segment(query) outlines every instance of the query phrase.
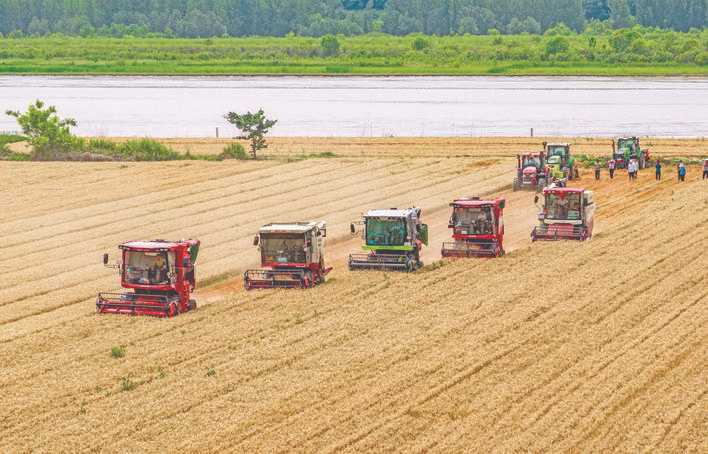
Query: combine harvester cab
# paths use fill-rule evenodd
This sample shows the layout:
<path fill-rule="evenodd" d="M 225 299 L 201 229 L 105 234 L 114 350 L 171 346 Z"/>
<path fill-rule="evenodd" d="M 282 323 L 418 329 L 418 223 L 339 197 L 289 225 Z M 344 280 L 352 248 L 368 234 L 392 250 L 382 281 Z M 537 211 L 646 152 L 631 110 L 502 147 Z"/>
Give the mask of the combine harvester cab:
<path fill-rule="evenodd" d="M 560 180 L 571 180 L 579 178 L 579 173 L 575 164 L 575 159 L 572 155 L 571 150 L 571 145 L 567 143 L 543 143 L 547 163 L 550 169 L 550 177 Z"/>
<path fill-rule="evenodd" d="M 96 303 L 98 313 L 107 314 L 143 315 L 161 317 L 172 317 L 195 309 L 198 303 L 190 298 L 196 284 L 195 265 L 200 245 L 199 240 L 189 240 L 173 241 L 156 240 L 152 241 L 136 241 L 125 243 L 119 246 L 122 252 L 122 260 L 117 264 L 110 266 L 108 254 L 103 255 L 103 265 L 118 269 L 121 277 L 121 286 L 132 291 L 125 293 L 99 293 Z"/>
<path fill-rule="evenodd" d="M 517 173 L 513 182 L 513 191 L 526 190 L 534 190 L 539 193 L 545 187 L 548 180 L 548 169 L 546 165 L 545 152 L 538 153 L 528 153 L 521 155 L 517 155 Z"/>
<path fill-rule="evenodd" d="M 594 213 L 596 208 L 593 198 L 593 193 L 584 189 L 572 188 L 549 187 L 543 191 L 544 203 L 542 211 L 539 215 L 539 225 L 532 230 L 531 237 L 533 241 L 546 240 L 574 240 L 583 241 L 592 237 L 594 222 Z M 538 195 L 535 202 L 538 203 Z"/>
<path fill-rule="evenodd" d="M 254 240 L 254 245 L 259 247 L 261 255 L 261 263 L 262 269 L 245 271 L 244 276 L 244 286 L 246 290 L 280 288 L 310 288 L 325 282 L 325 277 L 333 268 L 326 268 L 324 260 L 325 252 L 326 222 L 296 222 L 269 224 L 262 227 Z"/>
<path fill-rule="evenodd" d="M 641 149 L 640 140 L 636 137 L 630 137 L 628 138 L 618 138 L 617 140 L 613 140 L 613 158 L 616 163 L 616 168 L 621 169 L 626 168 L 631 158 L 638 161 L 640 170 L 648 166 L 650 159 L 650 151 L 647 149 Z"/>
<path fill-rule="evenodd" d="M 411 272 L 415 271 L 423 266 L 419 256 L 423 246 L 428 244 L 428 226 L 421 223 L 421 209 L 417 208 L 400 209 L 395 208 L 386 210 L 374 210 L 367 213 L 359 224 L 364 226 L 362 233 L 364 241 L 363 250 L 368 252 L 350 254 L 348 262 L 350 271 L 367 269 L 388 270 Z M 353 235 L 357 233 L 356 224 L 351 223 L 351 231 Z"/>
<path fill-rule="evenodd" d="M 449 228 L 453 230 L 453 236 L 454 242 L 447 242 L 443 243 L 441 254 L 444 257 L 462 258 L 477 257 L 499 257 L 505 254 L 503 243 L 504 233 L 503 211 L 505 207 L 505 199 L 487 200 L 481 200 L 477 197 L 457 199 L 450 205 L 453 209 L 451 218 L 449 222 Z"/>

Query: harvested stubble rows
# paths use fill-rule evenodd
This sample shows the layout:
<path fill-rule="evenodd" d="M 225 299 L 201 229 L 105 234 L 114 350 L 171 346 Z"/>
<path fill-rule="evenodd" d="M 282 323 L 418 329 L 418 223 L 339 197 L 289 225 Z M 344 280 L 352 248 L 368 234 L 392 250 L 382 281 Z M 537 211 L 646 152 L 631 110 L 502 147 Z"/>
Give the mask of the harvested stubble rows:
<path fill-rule="evenodd" d="M 213 277 L 226 272 L 238 272 L 259 262 L 257 252 L 251 245 L 253 235 L 263 223 L 279 220 L 327 219 L 333 240 L 346 234 L 348 222 L 355 219 L 369 206 L 418 203 L 425 209 L 441 208 L 462 186 L 477 192 L 491 191 L 508 184 L 504 170 L 510 163 L 479 167 L 461 161 L 421 159 L 409 162 L 394 160 L 361 161 L 321 160 L 285 164 L 277 162 L 220 164 L 216 163 L 124 164 L 96 165 L 47 164 L 30 170 L 19 165 L 5 164 L 11 177 L 3 183 L 8 207 L 0 216 L 0 234 L 3 238 L 0 292 L 0 323 L 5 325 L 0 340 L 32 332 L 40 320 L 54 324 L 90 310 L 84 301 L 99 290 L 115 289 L 116 272 L 101 267 L 98 260 L 103 251 L 115 252 L 117 244 L 131 239 L 196 237 L 204 241 L 198 273 L 203 277 Z M 81 173 L 65 174 L 66 169 L 80 169 Z"/>
<path fill-rule="evenodd" d="M 413 275 L 337 272 L 325 286 L 309 291 L 235 292 L 172 321 L 91 316 L 91 301 L 77 301 L 114 280 L 113 273 L 95 265 L 100 252 L 129 237 L 188 233 L 206 240 L 200 271 L 208 275 L 256 261 L 248 240 L 264 216 L 328 217 L 334 238 L 345 235 L 346 223 L 371 203 L 420 204 L 445 218 L 447 200 L 461 191 L 481 192 L 509 184 L 509 162 L 466 172 L 460 160 L 360 161 L 327 160 L 278 165 L 274 163 L 225 166 L 204 163 L 168 165 L 164 170 L 136 166 L 86 165 L 81 175 L 66 176 L 53 185 L 48 178 L 64 166 L 44 166 L 2 188 L 13 196 L 33 189 L 13 187 L 31 177 L 46 195 L 53 189 L 64 196 L 35 198 L 31 207 L 15 204 L 0 215 L 2 236 L 11 239 L 1 252 L 11 258 L 3 261 L 0 355 L 3 359 L 0 450 L 82 451 L 164 451 L 165 447 L 200 452 L 437 450 L 441 451 L 622 451 L 701 452 L 708 404 L 705 363 L 708 352 L 708 190 L 695 176 L 681 187 L 671 179 L 657 185 L 644 173 L 639 182 L 586 182 L 597 191 L 600 206 L 597 237 L 588 243 L 535 244 L 497 260 L 449 262 Z M 84 180 L 92 192 L 72 199 L 73 186 Z M 111 359 L 110 348 L 125 344 L 126 357 Z M 313 208 L 299 202 L 304 197 L 318 202 Z M 346 251 L 351 244 L 343 242 L 332 247 Z"/>
<path fill-rule="evenodd" d="M 429 157 L 433 158 L 448 157 L 514 157 L 519 153 L 541 150 L 543 141 L 572 143 L 574 152 L 597 156 L 608 156 L 611 151 L 612 138 L 546 137 L 402 137 L 345 138 L 299 137 L 277 137 L 269 140 L 270 146 L 263 154 L 268 156 L 280 158 L 320 153 L 333 152 L 340 157 L 374 157 L 381 158 L 404 157 Z M 651 149 L 654 155 L 663 157 L 674 156 L 690 158 L 699 158 L 705 156 L 708 144 L 704 138 L 688 139 L 653 138 L 642 138 L 642 147 Z M 163 143 L 180 151 L 205 154 L 220 154 L 231 139 L 158 139 Z"/>

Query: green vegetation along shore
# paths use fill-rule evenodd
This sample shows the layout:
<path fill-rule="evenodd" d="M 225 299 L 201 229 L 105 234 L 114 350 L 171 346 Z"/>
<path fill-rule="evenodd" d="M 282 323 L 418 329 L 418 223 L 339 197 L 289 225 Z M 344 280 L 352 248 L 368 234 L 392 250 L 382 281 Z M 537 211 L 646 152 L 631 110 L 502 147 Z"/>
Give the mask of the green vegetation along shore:
<path fill-rule="evenodd" d="M 320 38 L 289 36 L 279 38 L 267 37 L 193 39 L 145 38 L 88 38 L 56 36 L 37 38 L 0 38 L 0 74 L 152 74 L 159 75 L 185 74 L 208 75 L 230 74 L 389 75 L 575 75 L 621 76 L 626 75 L 708 75 L 708 30 L 680 32 L 635 26 L 628 29 L 587 31 L 578 35 L 562 25 L 540 35 L 490 35 L 436 36 L 414 35 L 399 37 L 381 34 L 371 34 L 351 37 L 327 36 Z"/>

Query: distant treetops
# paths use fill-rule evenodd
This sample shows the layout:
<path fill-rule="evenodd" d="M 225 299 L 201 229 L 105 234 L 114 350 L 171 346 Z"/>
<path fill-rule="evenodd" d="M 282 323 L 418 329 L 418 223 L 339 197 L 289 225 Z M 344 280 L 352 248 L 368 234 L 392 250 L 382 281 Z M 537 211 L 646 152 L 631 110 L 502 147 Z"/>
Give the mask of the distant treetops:
<path fill-rule="evenodd" d="M 507 34 L 540 34 L 560 23 L 580 32 L 590 21 L 607 21 L 615 28 L 630 27 L 635 24 L 686 31 L 705 28 L 708 16 L 708 2 L 704 0 L 400 0 L 302 0 L 287 2 L 280 0 L 180 0 L 139 2 L 88 0 L 0 0 L 0 34 L 6 37 L 41 36 L 57 33 L 76 36 L 199 37 L 236 36 L 284 36 L 290 33 L 303 36 L 354 35 L 376 32 L 398 35 L 417 33 L 439 35 L 502 33 Z"/>

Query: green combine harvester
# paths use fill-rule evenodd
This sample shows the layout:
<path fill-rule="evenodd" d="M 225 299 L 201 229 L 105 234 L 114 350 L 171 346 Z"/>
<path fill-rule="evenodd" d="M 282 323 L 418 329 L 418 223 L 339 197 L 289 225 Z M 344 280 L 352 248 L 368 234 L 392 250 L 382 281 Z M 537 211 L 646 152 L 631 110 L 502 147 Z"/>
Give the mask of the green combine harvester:
<path fill-rule="evenodd" d="M 363 225 L 363 238 L 365 243 L 361 248 L 367 252 L 350 254 L 348 262 L 350 270 L 374 269 L 412 272 L 424 266 L 419 256 L 423 245 L 428 245 L 428 226 L 421 223 L 421 209 L 417 208 L 399 209 L 394 209 L 375 210 L 367 212 L 360 223 L 351 223 L 351 231 L 353 235 L 357 233 L 356 225 Z"/>
<path fill-rule="evenodd" d="M 576 166 L 575 159 L 572 155 L 570 143 L 549 143 L 543 142 L 546 159 L 549 169 L 550 177 L 562 180 L 572 180 L 580 177 Z"/>
<path fill-rule="evenodd" d="M 650 159 L 650 153 L 649 149 L 641 149 L 639 137 L 624 137 L 613 141 L 613 158 L 616 163 L 616 168 L 621 169 L 626 168 L 631 159 L 636 159 L 639 164 L 639 168 L 643 169 L 647 167 Z"/>

